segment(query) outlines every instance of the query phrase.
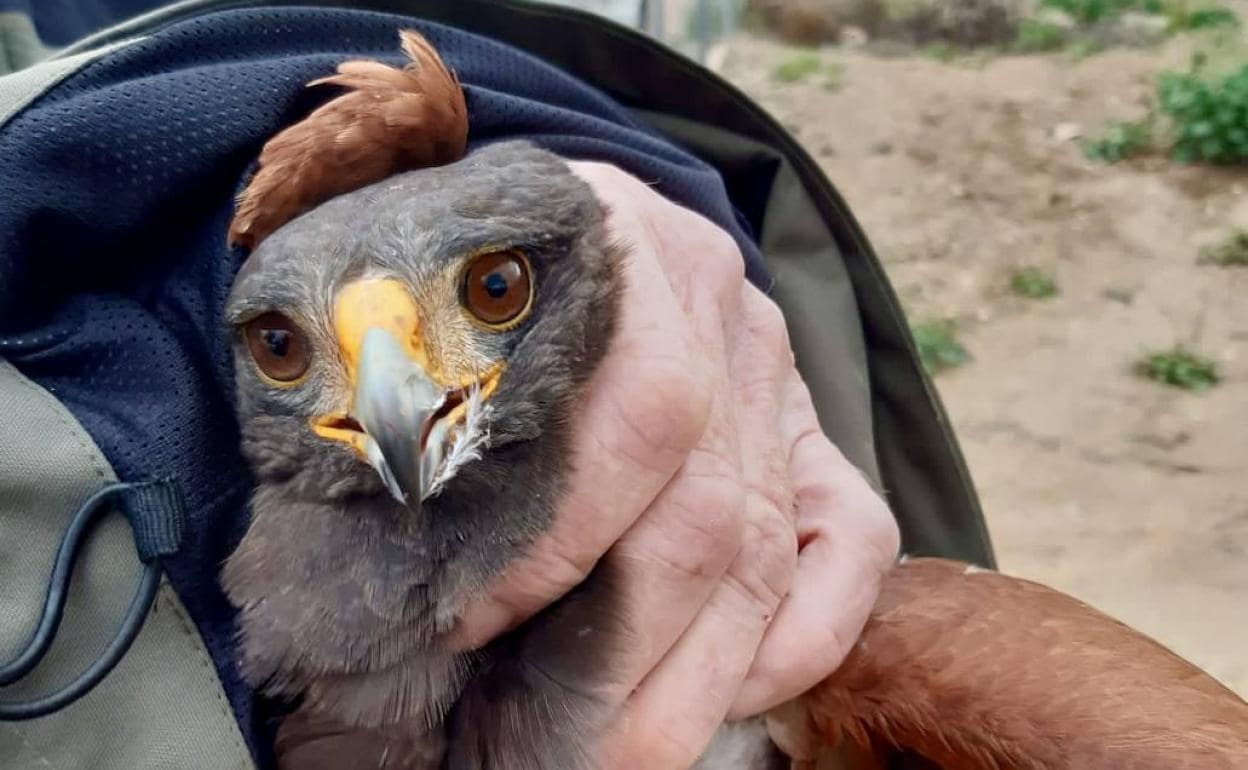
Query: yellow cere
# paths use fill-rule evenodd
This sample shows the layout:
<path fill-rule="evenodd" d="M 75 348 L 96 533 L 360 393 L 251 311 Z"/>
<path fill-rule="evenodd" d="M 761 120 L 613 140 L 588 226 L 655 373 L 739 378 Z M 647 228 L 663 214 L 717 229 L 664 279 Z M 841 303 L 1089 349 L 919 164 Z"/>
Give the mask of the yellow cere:
<path fill-rule="evenodd" d="M 436 383 L 441 381 L 427 359 L 422 336 L 419 311 L 410 293 L 403 283 L 393 278 L 376 278 L 356 281 L 346 285 L 339 292 L 335 302 L 333 317 L 335 332 L 351 382 L 354 386 L 360 350 L 365 336 L 370 329 L 377 328 L 389 332 Z"/>
<path fill-rule="evenodd" d="M 482 399 L 488 399 L 496 389 L 505 367 L 503 361 L 497 361 L 481 372 L 448 376 L 439 362 L 430 360 L 423 336 L 420 310 L 407 287 L 399 280 L 392 278 L 369 278 L 352 282 L 342 287 L 336 298 L 333 311 L 334 330 L 350 383 L 354 388 L 360 352 L 366 333 L 372 329 L 381 329 L 394 336 L 404 350 L 425 372 L 433 381 L 448 388 L 466 389 L 475 384 L 480 387 Z M 364 437 L 343 415 L 327 415 L 313 420 L 312 429 L 318 436 L 348 444 L 358 455 L 365 456 Z M 468 405 L 462 402 L 446 416 L 455 423 L 463 418 Z"/>

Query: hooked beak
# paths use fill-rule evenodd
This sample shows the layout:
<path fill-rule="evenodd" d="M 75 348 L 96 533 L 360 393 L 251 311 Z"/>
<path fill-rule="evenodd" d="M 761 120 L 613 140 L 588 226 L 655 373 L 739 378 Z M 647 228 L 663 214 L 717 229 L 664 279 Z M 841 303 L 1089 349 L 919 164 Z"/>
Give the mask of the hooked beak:
<path fill-rule="evenodd" d="M 349 378 L 354 383 L 348 413 L 314 419 L 313 430 L 321 437 L 347 444 L 378 473 L 390 494 L 399 502 L 414 508 L 434 494 L 456 469 L 447 462 L 461 443 L 475 441 L 476 426 L 468 410 L 479 410 L 482 397 L 493 391 L 502 366 L 492 367 L 487 377 L 456 385 L 442 384 L 432 373 L 424 348 L 415 305 L 406 289 L 395 279 L 367 279 L 345 286 L 339 294 L 335 305 L 334 326 Z"/>
<path fill-rule="evenodd" d="M 364 431 L 364 451 L 367 461 L 374 467 L 393 496 L 403 504 L 414 494 L 417 501 L 424 501 L 429 493 L 434 475 L 442 459 L 442 443 L 431 436 L 435 418 L 448 399 L 448 393 L 434 384 L 420 366 L 406 356 L 392 335 L 373 327 L 367 331 L 360 353 L 352 413 Z"/>

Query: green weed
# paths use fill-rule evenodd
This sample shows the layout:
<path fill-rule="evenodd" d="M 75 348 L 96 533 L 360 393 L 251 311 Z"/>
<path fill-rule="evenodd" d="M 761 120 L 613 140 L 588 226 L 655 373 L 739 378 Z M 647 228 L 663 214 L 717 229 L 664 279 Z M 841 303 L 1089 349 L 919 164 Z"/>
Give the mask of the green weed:
<path fill-rule="evenodd" d="M 1226 164 L 1248 161 L 1248 63 L 1223 76 L 1207 76 L 1202 73 L 1202 61 L 1197 59 L 1189 73 L 1167 72 L 1160 76 L 1158 90 L 1160 110 L 1171 120 L 1173 133 L 1171 154 L 1174 159 L 1184 163 L 1199 162 Z"/>
<path fill-rule="evenodd" d="M 823 89 L 830 92 L 838 91 L 843 87 L 845 79 L 845 64 L 835 61 L 828 64 L 823 71 L 824 77 L 822 85 Z"/>
<path fill-rule="evenodd" d="M 1179 345 L 1169 350 L 1149 354 L 1137 364 L 1137 371 L 1146 378 L 1168 385 L 1191 391 L 1203 391 L 1217 384 L 1220 379 L 1216 363 L 1209 358 L 1189 350 Z"/>
<path fill-rule="evenodd" d="M 911 19 L 924 12 L 928 7 L 926 0 L 883 0 L 886 18 L 894 21 Z"/>
<path fill-rule="evenodd" d="M 1135 293 L 1133 290 L 1123 287 L 1108 287 L 1102 291 L 1102 296 L 1105 298 L 1123 305 L 1129 305 L 1133 304 Z"/>
<path fill-rule="evenodd" d="M 1058 288 L 1055 278 L 1050 274 L 1036 267 L 1025 267 L 1015 272 L 1012 276 L 1010 282 L 1011 291 L 1018 296 L 1029 299 L 1046 299 L 1058 295 Z"/>
<path fill-rule="evenodd" d="M 819 72 L 822 67 L 822 60 L 817 52 L 808 50 L 795 52 L 777 65 L 773 72 L 773 79 L 783 83 L 794 83 L 805 79 Z"/>
<path fill-rule="evenodd" d="M 1182 31 L 1237 27 L 1240 23 L 1238 17 L 1228 9 L 1220 7 L 1200 7 L 1192 8 L 1189 3 L 1180 1 L 1169 3 L 1166 13 L 1171 31 Z"/>
<path fill-rule="evenodd" d="M 967 350 L 958 340 L 954 323 L 948 320 L 942 320 L 922 323 L 912 327 L 912 333 L 923 365 L 931 375 L 966 364 L 971 358 Z"/>
<path fill-rule="evenodd" d="M 1090 25 L 1110 20 L 1126 12 L 1139 12 L 1164 16 L 1167 21 L 1167 27 L 1170 32 L 1238 26 L 1240 20 L 1231 10 L 1199 0 L 1041 0 L 1040 7 L 1063 11 L 1081 24 Z"/>
<path fill-rule="evenodd" d="M 1153 130 L 1151 121 L 1117 121 L 1110 124 L 1101 137 L 1084 141 L 1082 145 L 1085 156 L 1092 160 L 1108 163 L 1115 163 L 1121 160 L 1139 155 L 1151 148 L 1153 139 Z"/>
<path fill-rule="evenodd" d="M 1015 52 L 1025 54 L 1047 52 L 1059 49 L 1067 44 L 1067 31 L 1059 26 L 1048 22 L 1032 19 L 1023 19 L 1019 24 L 1014 42 L 1012 47 Z"/>
<path fill-rule="evenodd" d="M 1128 11 L 1139 11 L 1149 13 L 1162 13 L 1165 9 L 1163 0 L 1041 0 L 1040 7 L 1063 11 L 1082 24 L 1092 24 L 1109 19 Z"/>
<path fill-rule="evenodd" d="M 923 57 L 944 63 L 950 63 L 959 57 L 961 52 L 957 47 L 947 42 L 933 42 L 919 49 L 918 54 Z"/>
<path fill-rule="evenodd" d="M 1217 243 L 1203 247 L 1200 252 L 1199 262 L 1225 267 L 1248 267 L 1248 230 L 1236 229 L 1223 240 Z"/>

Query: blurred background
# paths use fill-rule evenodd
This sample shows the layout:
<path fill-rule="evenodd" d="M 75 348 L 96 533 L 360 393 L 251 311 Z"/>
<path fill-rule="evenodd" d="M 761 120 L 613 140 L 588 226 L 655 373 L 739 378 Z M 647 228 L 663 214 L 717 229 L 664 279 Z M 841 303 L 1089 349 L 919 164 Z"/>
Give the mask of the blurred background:
<path fill-rule="evenodd" d="M 1248 696 L 1248 32 L 1248 3 L 1241 0 L 759 0 L 669 2 L 663 6 L 662 35 L 742 88 L 794 132 L 848 200 L 886 265 L 961 441 L 985 507 L 1002 569 L 1070 592 L 1150 634 Z"/>
<path fill-rule="evenodd" d="M 1070 592 L 1150 634 L 1248 697 L 1248 0 L 560 0 L 644 30 L 719 72 L 771 112 L 799 138 L 848 200 L 888 268 L 969 460 L 1004 570 Z M 16 46 L 33 15 L 53 49 L 105 23 L 116 8 L 151 9 L 161 0 L 0 0 L 0 70 L 33 60 L 46 52 Z"/>

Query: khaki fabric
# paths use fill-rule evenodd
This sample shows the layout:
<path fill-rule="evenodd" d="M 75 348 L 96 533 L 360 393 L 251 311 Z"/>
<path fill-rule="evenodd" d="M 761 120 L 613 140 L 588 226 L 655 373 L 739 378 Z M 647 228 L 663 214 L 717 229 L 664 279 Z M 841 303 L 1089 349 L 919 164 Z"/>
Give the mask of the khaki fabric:
<path fill-rule="evenodd" d="M 7 770 L 244 770 L 254 767 L 212 665 L 194 626 L 168 583 L 161 586 L 155 607 L 129 653 L 97 688 L 64 710 L 41 719 L 0 724 L 0 765 Z M 0 560 L 0 660 L 11 660 L 31 636 L 41 610 L 54 555 L 70 517 L 93 492 L 116 479 L 102 454 L 63 405 L 0 358 Z M 116 513 L 102 520 L 80 554 L 61 628 L 47 657 L 28 677 L 0 691 L 0 700 L 28 699 L 50 693 L 83 672 L 113 636 L 138 583 L 141 569 L 126 522 Z"/>
<path fill-rule="evenodd" d="M 51 51 L 41 43 L 36 30 L 29 17 L 22 13 L 13 11 L 0 12 L 0 75 L 22 69 L 46 57 Z"/>

